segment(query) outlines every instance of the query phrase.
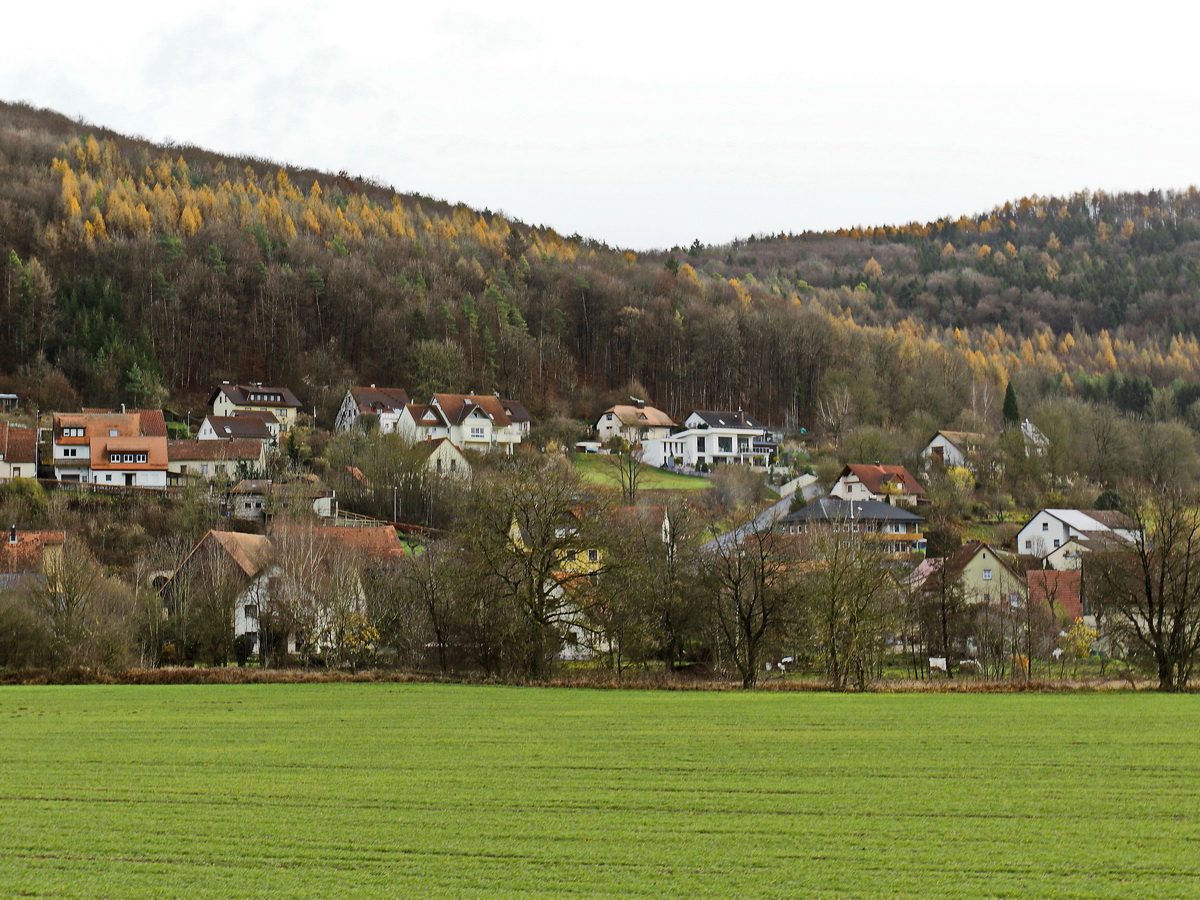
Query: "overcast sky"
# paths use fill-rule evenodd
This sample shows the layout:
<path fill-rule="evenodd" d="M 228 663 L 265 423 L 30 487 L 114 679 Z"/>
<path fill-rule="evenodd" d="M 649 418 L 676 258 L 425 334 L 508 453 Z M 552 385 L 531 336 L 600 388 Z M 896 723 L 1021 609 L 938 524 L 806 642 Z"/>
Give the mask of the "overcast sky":
<path fill-rule="evenodd" d="M 720 242 L 757 233 L 886 224 L 981 212 L 1021 195 L 1184 187 L 1199 180 L 1200 120 L 1189 38 L 1197 14 L 1185 6 L 1148 2 L 1117 6 L 1014 2 L 983 6 L 959 3 L 705 4 L 602 3 L 240 3 L 24 3 L 5 12 L 6 49 L 0 56 L 0 97 L 46 107 L 127 133 L 380 179 L 402 191 L 419 192 L 637 249 Z"/>

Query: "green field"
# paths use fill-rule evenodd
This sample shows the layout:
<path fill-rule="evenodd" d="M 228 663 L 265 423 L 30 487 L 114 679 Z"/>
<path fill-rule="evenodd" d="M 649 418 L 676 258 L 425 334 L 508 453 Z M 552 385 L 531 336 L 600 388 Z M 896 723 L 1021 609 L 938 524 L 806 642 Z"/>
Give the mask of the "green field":
<path fill-rule="evenodd" d="M 0 689 L 0 894 L 45 897 L 585 897 L 1194 897 L 1200 895 L 1200 697 L 1145 695 L 861 695 L 634 692 L 424 685 L 320 685 L 11 687 Z"/>
<path fill-rule="evenodd" d="M 711 487 L 711 480 L 702 477 L 684 475 L 666 471 L 642 464 L 638 489 L 655 490 L 703 490 Z M 603 487 L 618 489 L 620 485 L 617 475 L 612 469 L 605 456 L 600 454 L 575 454 L 575 464 L 585 483 Z"/>

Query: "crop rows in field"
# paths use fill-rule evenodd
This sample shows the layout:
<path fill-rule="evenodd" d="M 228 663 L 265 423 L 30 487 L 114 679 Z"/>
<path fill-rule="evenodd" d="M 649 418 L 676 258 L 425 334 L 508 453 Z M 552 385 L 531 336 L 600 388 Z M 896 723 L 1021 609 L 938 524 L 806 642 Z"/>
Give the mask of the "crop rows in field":
<path fill-rule="evenodd" d="M 1 691 L 0 892 L 69 897 L 182 896 L 929 896 L 1183 897 L 1200 892 L 1200 747 L 1196 745 L 1197 698 L 1136 695 L 866 695 L 629 692 L 422 685 L 330 685 L 12 687 Z"/>

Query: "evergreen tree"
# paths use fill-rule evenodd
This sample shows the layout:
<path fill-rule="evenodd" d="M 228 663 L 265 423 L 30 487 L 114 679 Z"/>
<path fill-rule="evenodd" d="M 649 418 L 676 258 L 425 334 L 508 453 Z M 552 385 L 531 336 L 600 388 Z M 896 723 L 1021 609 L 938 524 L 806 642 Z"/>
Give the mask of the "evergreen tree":
<path fill-rule="evenodd" d="M 1012 382 L 1010 380 L 1007 386 L 1003 403 L 1003 420 L 1006 427 L 1012 425 L 1018 425 L 1020 421 L 1020 416 L 1017 398 Z"/>

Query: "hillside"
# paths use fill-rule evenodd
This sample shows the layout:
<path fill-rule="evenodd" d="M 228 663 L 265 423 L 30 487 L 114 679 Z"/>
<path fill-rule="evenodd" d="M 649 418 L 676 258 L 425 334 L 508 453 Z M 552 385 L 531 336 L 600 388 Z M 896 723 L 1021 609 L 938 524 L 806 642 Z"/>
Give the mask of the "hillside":
<path fill-rule="evenodd" d="M 0 250 L 7 259 L 0 364 L 3 385 L 43 408 L 129 403 L 199 408 L 219 379 L 285 382 L 325 421 L 349 382 L 401 384 L 415 397 L 436 389 L 492 391 L 523 399 L 536 416 L 590 416 L 632 382 L 666 410 L 745 406 L 776 427 L 836 427 L 828 413 L 846 397 L 846 415 L 861 424 L 996 422 L 1005 385 L 1011 379 L 1024 399 L 1079 396 L 1111 404 L 1128 413 L 1199 420 L 1200 333 L 1200 194 L 1187 192 L 1022 198 L 985 214 L 923 224 L 751 239 L 720 246 L 636 254 L 353 177 L 222 156 L 195 147 L 162 147 L 22 105 L 0 104 Z"/>

